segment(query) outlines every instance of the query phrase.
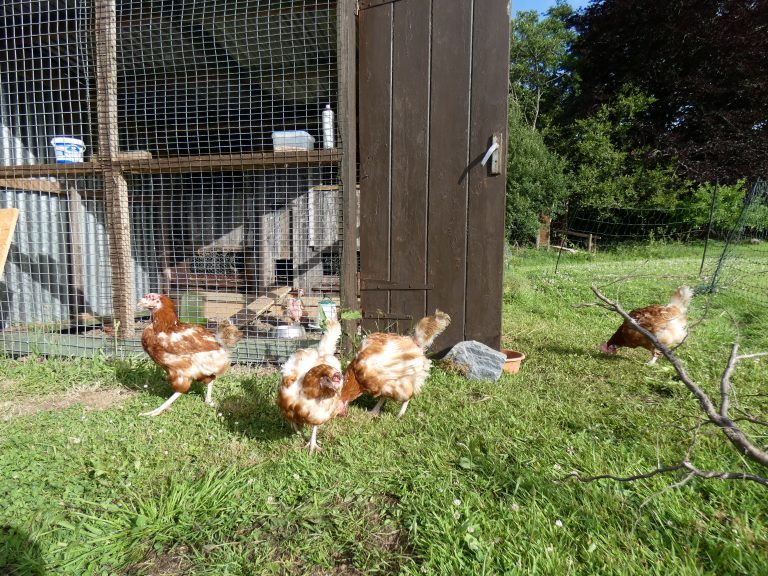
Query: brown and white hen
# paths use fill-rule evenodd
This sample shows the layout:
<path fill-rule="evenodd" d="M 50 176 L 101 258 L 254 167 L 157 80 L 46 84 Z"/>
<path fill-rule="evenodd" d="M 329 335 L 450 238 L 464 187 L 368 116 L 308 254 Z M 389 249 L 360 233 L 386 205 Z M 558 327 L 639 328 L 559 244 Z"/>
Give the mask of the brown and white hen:
<path fill-rule="evenodd" d="M 687 309 L 694 292 L 687 286 L 681 286 L 673 294 L 669 304 L 665 305 L 656 304 L 632 310 L 629 315 L 636 323 L 655 335 L 659 342 L 668 347 L 674 347 L 683 342 L 687 335 Z M 628 347 L 632 348 L 641 347 L 648 349 L 653 356 L 646 364 L 655 364 L 662 352 L 655 347 L 651 340 L 639 332 L 629 321 L 625 320 L 608 341 L 600 344 L 600 351 L 609 354 L 615 354 L 619 347 Z"/>
<path fill-rule="evenodd" d="M 142 336 L 142 346 L 149 356 L 163 369 L 174 392 L 163 404 L 154 410 L 140 414 L 146 416 L 156 416 L 167 410 L 169 406 L 190 388 L 192 381 L 196 380 L 207 385 L 205 403 L 212 405 L 212 383 L 216 377 L 226 372 L 230 366 L 230 350 L 235 346 L 242 336 L 241 332 L 233 325 L 228 322 L 221 323 L 215 334 L 202 326 L 180 322 L 173 302 L 166 294 L 148 293 L 138 302 L 137 307 L 150 310 L 152 321 L 144 330 Z"/>
<path fill-rule="evenodd" d="M 423 318 L 417 323 L 413 336 L 407 336 L 390 333 L 371 333 L 365 337 L 356 356 L 348 366 L 345 373 L 340 414 L 345 415 L 347 404 L 366 392 L 380 400 L 370 413 L 378 416 L 385 401 L 389 398 L 402 402 L 398 416 L 403 416 L 412 397 L 418 394 L 430 371 L 431 362 L 425 355 L 425 351 L 450 323 L 449 315 L 437 309 L 434 315 Z"/>
<path fill-rule="evenodd" d="M 316 348 L 297 349 L 281 368 L 282 377 L 277 397 L 277 403 L 283 414 L 297 433 L 305 423 L 313 427 L 308 445 L 310 453 L 318 449 L 317 436 L 318 427 L 334 417 L 339 411 L 342 386 L 342 377 L 340 361 L 335 356 L 336 344 L 341 335 L 341 324 L 336 320 L 327 320 L 326 331 Z"/>

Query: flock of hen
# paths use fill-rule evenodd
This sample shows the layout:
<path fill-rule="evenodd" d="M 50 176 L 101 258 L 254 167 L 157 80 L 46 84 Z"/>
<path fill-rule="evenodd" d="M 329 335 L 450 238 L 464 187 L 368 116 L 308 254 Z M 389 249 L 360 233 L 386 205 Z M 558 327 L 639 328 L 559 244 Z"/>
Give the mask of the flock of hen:
<path fill-rule="evenodd" d="M 429 373 L 431 362 L 424 353 L 450 323 L 449 315 L 437 309 L 435 314 L 419 320 L 412 336 L 376 332 L 365 336 L 356 355 L 343 372 L 335 348 L 342 332 L 338 320 L 328 320 L 326 331 L 316 347 L 296 350 L 281 368 L 282 377 L 277 396 L 277 405 L 297 432 L 305 423 L 313 427 L 308 445 L 310 452 L 317 450 L 317 428 L 337 415 L 344 416 L 349 403 L 365 393 L 380 399 L 371 413 L 378 414 L 387 397 L 402 402 L 399 417 L 404 414 L 412 397 L 418 394 Z M 205 402 L 212 405 L 212 383 L 230 367 L 230 351 L 241 338 L 240 330 L 224 321 L 215 334 L 201 326 L 180 322 L 173 301 L 165 294 L 148 293 L 139 301 L 138 306 L 150 311 L 152 320 L 142 334 L 142 345 L 147 354 L 165 371 L 173 393 L 160 407 L 141 415 L 156 416 L 162 413 L 181 395 L 187 392 L 195 380 L 207 385 Z M 632 326 L 636 323 L 650 331 L 665 346 L 672 347 L 681 343 L 687 335 L 687 308 L 692 296 L 691 288 L 684 285 L 675 291 L 669 304 L 647 306 L 629 312 L 633 322 L 625 321 L 607 342 L 600 344 L 601 352 L 614 355 L 619 347 L 644 347 L 652 353 L 651 364 L 661 355 L 653 343 Z"/>

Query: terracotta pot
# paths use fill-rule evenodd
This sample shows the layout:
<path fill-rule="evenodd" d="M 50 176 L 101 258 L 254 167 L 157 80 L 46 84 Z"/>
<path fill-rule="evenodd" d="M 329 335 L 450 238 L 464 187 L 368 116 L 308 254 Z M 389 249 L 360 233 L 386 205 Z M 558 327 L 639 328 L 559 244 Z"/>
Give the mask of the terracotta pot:
<path fill-rule="evenodd" d="M 502 349 L 501 352 L 506 355 L 506 360 L 503 366 L 503 370 L 509 373 L 517 373 L 520 369 L 522 361 L 525 359 L 525 355 L 520 352 L 507 349 Z"/>

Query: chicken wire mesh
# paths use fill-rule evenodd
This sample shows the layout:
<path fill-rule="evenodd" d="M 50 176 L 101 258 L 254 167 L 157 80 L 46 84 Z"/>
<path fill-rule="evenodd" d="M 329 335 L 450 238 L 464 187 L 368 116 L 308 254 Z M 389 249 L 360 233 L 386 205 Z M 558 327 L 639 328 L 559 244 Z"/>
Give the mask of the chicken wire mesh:
<path fill-rule="evenodd" d="M 175 300 L 183 320 L 212 326 L 228 318 L 246 333 L 234 356 L 242 362 L 282 358 L 296 345 L 273 337 L 276 324 L 296 323 L 307 338 L 317 333 L 319 303 L 338 305 L 340 290 L 339 258 L 342 250 L 340 165 L 343 149 L 336 126 L 340 110 L 337 64 L 336 2 L 313 0 L 170 1 L 166 0 L 5 0 L 0 8 L 4 40 L 0 40 L 0 208 L 14 208 L 20 211 L 0 286 L 0 340 L 6 353 L 119 354 L 140 351 L 139 337 L 146 318 L 136 314 L 135 303 L 144 292 L 165 291 Z"/>

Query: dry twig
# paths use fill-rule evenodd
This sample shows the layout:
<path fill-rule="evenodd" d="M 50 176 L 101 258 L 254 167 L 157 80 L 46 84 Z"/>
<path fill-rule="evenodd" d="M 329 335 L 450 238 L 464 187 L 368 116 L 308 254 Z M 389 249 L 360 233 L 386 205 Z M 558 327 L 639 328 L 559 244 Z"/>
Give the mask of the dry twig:
<path fill-rule="evenodd" d="M 582 478 L 578 473 L 572 473 L 567 477 L 574 477 L 583 483 L 601 479 L 611 479 L 622 482 L 626 482 L 653 477 L 660 474 L 678 471 L 687 471 L 687 476 L 671 487 L 679 487 L 695 477 L 711 479 L 752 481 L 768 487 L 768 478 L 743 472 L 710 471 L 702 470 L 693 465 L 690 460 L 696 445 L 699 429 L 705 425 L 713 425 L 721 431 L 741 455 L 754 462 L 768 467 L 768 453 L 754 444 L 738 425 L 739 420 L 761 425 L 767 424 L 739 410 L 744 415 L 740 418 L 733 419 L 729 416 L 732 388 L 731 377 L 737 363 L 741 360 L 768 356 L 768 352 L 764 352 L 740 355 L 738 342 L 733 344 L 729 358 L 720 381 L 720 403 L 719 410 L 707 393 L 690 377 L 681 363 L 668 347 L 659 342 L 655 335 L 640 325 L 617 303 L 612 301 L 602 294 L 596 287 L 592 285 L 592 290 L 600 301 L 620 315 L 655 345 L 669 361 L 686 387 L 697 400 L 706 418 L 701 420 L 694 431 L 693 438 L 683 459 L 678 463 L 666 466 L 660 465 L 653 471 L 626 477 L 606 474 Z"/>

